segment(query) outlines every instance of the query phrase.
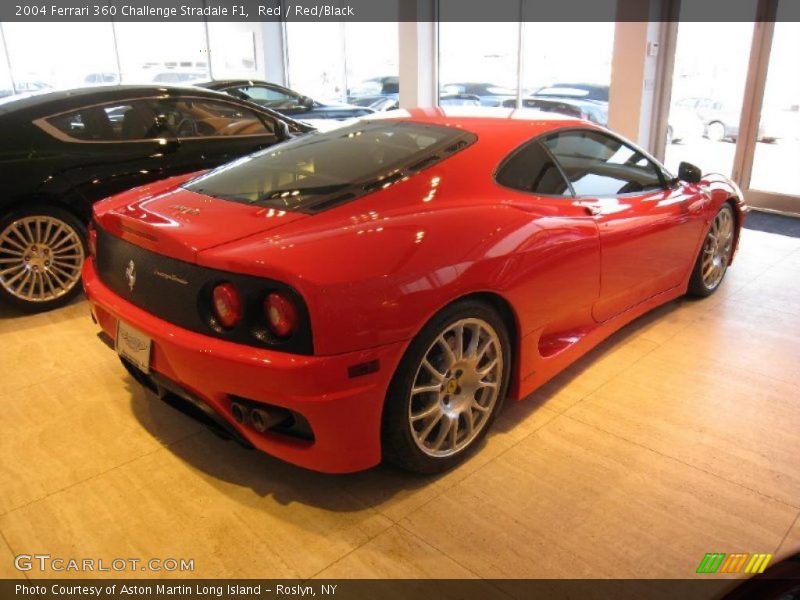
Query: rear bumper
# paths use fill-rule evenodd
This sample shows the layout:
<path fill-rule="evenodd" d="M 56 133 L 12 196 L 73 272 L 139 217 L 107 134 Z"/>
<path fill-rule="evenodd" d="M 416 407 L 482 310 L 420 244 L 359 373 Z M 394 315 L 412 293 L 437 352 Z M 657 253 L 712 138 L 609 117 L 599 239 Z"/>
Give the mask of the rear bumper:
<path fill-rule="evenodd" d="M 305 356 L 250 347 L 210 337 L 181 328 L 155 317 L 116 295 L 99 280 L 93 262 L 90 258 L 84 266 L 83 284 L 95 318 L 105 333 L 113 339 L 120 319 L 152 338 L 151 370 L 201 399 L 255 448 L 292 463 L 321 472 L 340 473 L 362 470 L 378 464 L 381 458 L 380 432 L 383 403 L 390 380 L 405 348 L 405 341 L 367 350 L 332 356 Z M 308 421 L 315 439 L 310 441 L 271 432 L 260 433 L 248 426 L 237 423 L 231 415 L 231 399 L 235 396 L 254 402 L 281 407 L 300 414 Z M 348 367 L 378 360 L 379 371 L 351 378 Z"/>

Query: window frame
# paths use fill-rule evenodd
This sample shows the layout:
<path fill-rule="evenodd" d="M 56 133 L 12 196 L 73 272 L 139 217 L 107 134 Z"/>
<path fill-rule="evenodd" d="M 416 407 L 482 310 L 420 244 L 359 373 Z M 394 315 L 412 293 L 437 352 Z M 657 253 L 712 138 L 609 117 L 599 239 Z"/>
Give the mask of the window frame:
<path fill-rule="evenodd" d="M 520 193 L 547 198 L 579 200 L 589 198 L 623 198 L 661 191 L 666 193 L 675 187 L 670 183 L 675 179 L 664 165 L 644 149 L 609 130 L 598 127 L 585 127 L 570 125 L 551 129 L 523 142 L 502 159 L 492 173 L 492 178 L 496 184 L 506 189 L 510 189 Z M 658 190 L 649 190 L 599 196 L 595 195 L 580 195 L 576 194 L 572 183 L 566 175 L 561 164 L 544 142 L 548 137 L 572 132 L 592 132 L 607 136 L 639 153 L 651 162 L 656 168 L 662 188 Z M 551 158 L 568 185 L 571 195 L 562 195 L 544 194 L 522 190 L 501 184 L 497 179 L 498 173 L 513 157 L 533 143 L 538 143 Z"/>
<path fill-rule="evenodd" d="M 255 134 L 228 136 L 211 135 L 180 137 L 176 135 L 141 138 L 130 140 L 82 140 L 71 136 L 49 122 L 50 119 L 73 113 L 78 113 L 89 108 L 98 108 L 142 101 L 160 101 L 169 100 L 178 101 L 183 100 L 214 101 L 230 105 L 238 109 L 251 111 L 266 128 L 268 124 L 263 120 L 267 117 L 257 112 L 243 102 L 232 102 L 225 98 L 210 98 L 200 95 L 196 96 L 192 95 L 171 96 L 153 95 L 133 98 L 127 97 L 104 102 L 82 105 L 78 107 L 40 117 L 31 121 L 35 125 L 53 138 L 66 143 L 75 144 L 136 144 L 157 142 L 169 139 L 180 141 L 245 139 L 269 136 L 278 137 L 275 132 L 270 132 Z"/>

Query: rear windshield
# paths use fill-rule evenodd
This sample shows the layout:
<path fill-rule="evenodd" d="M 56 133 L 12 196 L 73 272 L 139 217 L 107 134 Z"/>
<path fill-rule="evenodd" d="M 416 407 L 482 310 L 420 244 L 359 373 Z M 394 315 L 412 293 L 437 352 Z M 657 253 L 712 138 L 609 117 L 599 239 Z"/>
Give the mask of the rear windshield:
<path fill-rule="evenodd" d="M 359 196 L 388 186 L 443 159 L 474 142 L 476 138 L 473 134 L 454 128 L 408 122 L 377 121 L 359 123 L 324 133 L 315 133 L 275 146 L 224 165 L 184 185 L 188 190 L 231 201 L 290 211 L 317 212 L 353 199 Z"/>

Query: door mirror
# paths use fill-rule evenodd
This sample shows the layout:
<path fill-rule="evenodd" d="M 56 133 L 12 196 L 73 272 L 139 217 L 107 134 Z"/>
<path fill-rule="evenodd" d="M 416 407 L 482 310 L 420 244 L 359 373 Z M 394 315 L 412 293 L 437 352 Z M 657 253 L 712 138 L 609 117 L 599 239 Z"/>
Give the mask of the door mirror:
<path fill-rule="evenodd" d="M 281 142 L 290 138 L 291 138 L 291 133 L 290 129 L 288 125 L 284 120 L 276 119 L 275 123 L 276 127 L 276 135 Z"/>
<path fill-rule="evenodd" d="M 308 109 L 312 109 L 314 107 L 314 103 L 313 99 L 307 96 L 301 96 L 299 99 L 301 105 L 306 108 Z"/>
<path fill-rule="evenodd" d="M 702 178 L 702 173 L 699 167 L 687 162 L 681 162 L 679 166 L 678 175 L 679 179 L 691 183 L 695 184 L 700 182 Z"/>

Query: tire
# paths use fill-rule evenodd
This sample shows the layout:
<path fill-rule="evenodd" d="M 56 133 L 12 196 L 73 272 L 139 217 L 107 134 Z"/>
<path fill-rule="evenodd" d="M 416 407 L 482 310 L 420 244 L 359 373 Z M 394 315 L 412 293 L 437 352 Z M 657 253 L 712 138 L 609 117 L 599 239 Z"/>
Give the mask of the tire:
<path fill-rule="evenodd" d="M 41 312 L 65 305 L 81 292 L 80 275 L 87 252 L 86 231 L 84 226 L 75 216 L 63 209 L 47 205 L 37 205 L 15 211 L 0 219 L 0 299 L 5 301 L 27 312 Z"/>
<path fill-rule="evenodd" d="M 726 136 L 726 129 L 723 123 L 719 122 L 711 122 L 707 127 L 706 134 L 709 140 L 716 142 L 720 142 L 724 140 Z"/>
<path fill-rule="evenodd" d="M 404 470 L 426 474 L 443 472 L 457 465 L 474 451 L 501 409 L 509 385 L 511 358 L 508 328 L 497 311 L 483 302 L 469 299 L 451 304 L 431 319 L 412 341 L 402 359 L 389 386 L 383 413 L 382 432 L 383 457 L 388 462 Z M 460 329 L 461 351 L 456 340 Z"/>
<path fill-rule="evenodd" d="M 707 233 L 695 263 L 690 279 L 688 290 L 688 294 L 699 297 L 707 297 L 714 293 L 721 283 L 726 272 L 732 256 L 735 233 L 735 216 L 731 205 L 726 202 L 720 209 L 714 219 Z"/>

